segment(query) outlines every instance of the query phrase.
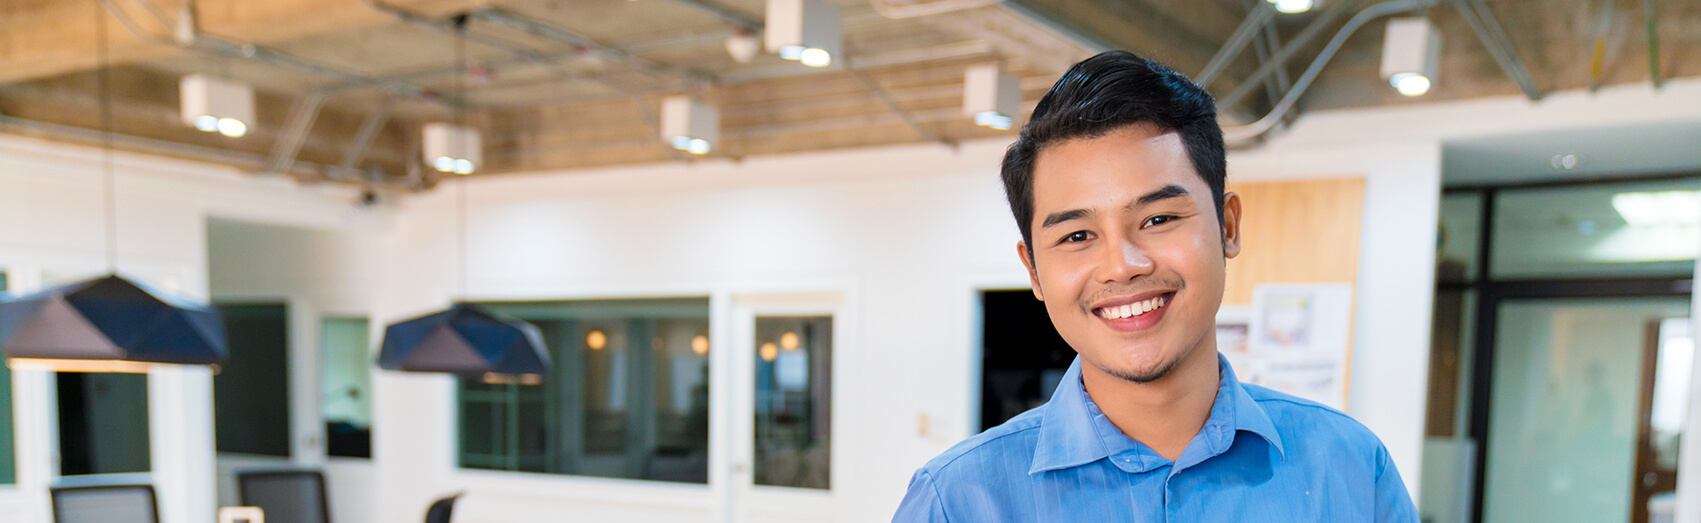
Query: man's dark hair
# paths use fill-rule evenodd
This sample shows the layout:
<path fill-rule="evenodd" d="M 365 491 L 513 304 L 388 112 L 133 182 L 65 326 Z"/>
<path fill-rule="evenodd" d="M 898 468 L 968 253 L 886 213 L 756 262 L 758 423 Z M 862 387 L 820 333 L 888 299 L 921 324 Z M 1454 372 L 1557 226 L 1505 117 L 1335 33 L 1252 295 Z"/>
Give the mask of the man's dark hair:
<path fill-rule="evenodd" d="M 1194 168 L 1210 188 L 1220 224 L 1222 217 L 1226 164 L 1223 134 L 1218 123 L 1215 102 L 1204 88 L 1162 64 L 1121 50 L 1102 53 L 1073 65 L 1042 98 L 1015 143 L 1009 147 L 1003 160 L 1001 174 L 1009 204 L 1032 256 L 1033 178 L 1035 159 L 1045 147 L 1072 140 L 1097 138 L 1131 125 L 1146 124 L 1179 134 Z"/>

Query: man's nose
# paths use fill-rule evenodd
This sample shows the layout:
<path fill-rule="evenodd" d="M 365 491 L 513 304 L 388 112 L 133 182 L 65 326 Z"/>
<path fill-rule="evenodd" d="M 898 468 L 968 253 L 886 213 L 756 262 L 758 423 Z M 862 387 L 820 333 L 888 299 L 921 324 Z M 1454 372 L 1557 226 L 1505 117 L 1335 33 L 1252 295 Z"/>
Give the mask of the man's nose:
<path fill-rule="evenodd" d="M 1103 277 L 1102 281 L 1106 283 L 1127 283 L 1140 276 L 1147 275 L 1152 272 L 1154 265 L 1145 248 L 1128 238 L 1119 235 L 1111 242 L 1107 242 L 1101 263 Z"/>

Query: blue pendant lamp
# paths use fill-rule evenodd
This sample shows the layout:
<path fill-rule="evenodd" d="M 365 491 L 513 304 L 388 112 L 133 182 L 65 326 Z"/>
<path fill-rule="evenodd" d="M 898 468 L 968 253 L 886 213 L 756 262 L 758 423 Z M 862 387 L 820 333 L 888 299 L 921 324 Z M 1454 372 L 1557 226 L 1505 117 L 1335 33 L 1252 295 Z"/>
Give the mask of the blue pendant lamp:
<path fill-rule="evenodd" d="M 392 324 L 386 329 L 379 361 L 380 368 L 404 371 L 449 373 L 486 381 L 535 383 L 548 371 L 549 361 L 539 330 L 531 324 L 497 314 L 478 306 L 462 303 L 446 310 Z"/>
<path fill-rule="evenodd" d="M 392 324 L 386 328 L 378 362 L 379 367 L 386 370 L 453 374 L 490 383 L 513 383 L 538 384 L 549 370 L 550 361 L 539 330 L 529 323 L 503 315 L 473 304 L 457 303 L 448 309 Z M 460 183 L 457 213 L 462 286 L 464 295 L 465 264 L 465 180 Z M 453 18 L 457 32 L 456 59 L 465 75 L 464 40 L 467 18 L 463 15 Z M 462 98 L 461 76 L 456 76 L 456 96 Z M 458 108 L 457 121 L 462 119 Z"/>
<path fill-rule="evenodd" d="M 5 350 L 9 366 L 64 371 L 105 372 L 145 372 L 152 364 L 220 365 L 228 356 L 222 317 L 212 308 L 142 286 L 116 275 L 116 234 L 115 194 L 111 138 L 112 116 L 106 40 L 106 15 L 96 9 L 99 62 L 98 76 L 103 137 L 103 159 L 108 275 L 19 297 L 0 299 L 0 349 Z"/>
<path fill-rule="evenodd" d="M 0 343 L 14 366 L 39 367 L 61 370 L 112 371 L 141 371 L 151 364 L 219 365 L 227 358 L 226 336 L 220 315 L 209 307 L 181 300 L 139 285 L 116 275 L 110 275 L 0 302 Z"/>

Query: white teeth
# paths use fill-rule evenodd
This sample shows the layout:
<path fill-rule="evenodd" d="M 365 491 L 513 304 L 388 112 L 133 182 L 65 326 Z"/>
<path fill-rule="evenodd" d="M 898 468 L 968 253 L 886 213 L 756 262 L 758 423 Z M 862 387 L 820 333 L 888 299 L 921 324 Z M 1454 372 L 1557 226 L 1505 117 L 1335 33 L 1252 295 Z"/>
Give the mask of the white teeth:
<path fill-rule="evenodd" d="M 1162 307 L 1167 304 L 1167 298 L 1161 296 L 1156 298 L 1119 306 L 1107 307 L 1100 309 L 1099 316 L 1108 319 L 1121 319 L 1140 315 Z"/>

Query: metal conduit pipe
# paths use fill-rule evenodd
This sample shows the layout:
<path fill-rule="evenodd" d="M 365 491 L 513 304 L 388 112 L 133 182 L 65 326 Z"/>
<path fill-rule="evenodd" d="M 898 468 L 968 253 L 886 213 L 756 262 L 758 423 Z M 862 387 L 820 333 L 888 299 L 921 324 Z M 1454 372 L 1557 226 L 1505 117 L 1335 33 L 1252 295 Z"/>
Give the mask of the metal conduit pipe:
<path fill-rule="evenodd" d="M 1339 2 L 1332 5 L 1303 29 L 1290 41 L 1265 62 L 1250 76 L 1242 80 L 1241 84 L 1224 97 L 1218 99 L 1217 104 L 1219 108 L 1234 107 L 1246 96 L 1252 93 L 1264 80 L 1285 67 L 1287 61 L 1331 25 L 1345 10 L 1348 2 Z"/>
<path fill-rule="evenodd" d="M 1232 34 L 1228 40 L 1213 56 L 1199 75 L 1194 78 L 1195 82 L 1202 86 L 1207 85 L 1231 64 L 1268 23 L 1275 11 L 1271 3 L 1259 1 Z"/>
<path fill-rule="evenodd" d="M 412 84 L 379 78 L 374 78 L 324 65 L 251 43 L 230 41 L 193 32 L 178 35 L 174 38 L 155 34 L 142 28 L 111 0 L 96 0 L 99 4 L 133 35 L 142 40 L 220 56 L 232 56 L 264 62 L 338 80 L 341 84 L 337 89 L 353 86 L 375 87 L 418 98 L 437 101 L 453 107 L 465 105 L 464 100 L 438 95 Z M 190 22 L 183 26 L 192 28 L 194 24 Z"/>
<path fill-rule="evenodd" d="M 689 82 L 714 83 L 715 77 L 681 67 L 658 64 L 635 56 L 625 51 L 603 45 L 583 36 L 564 29 L 530 19 L 505 9 L 492 7 L 473 11 L 467 14 L 484 22 L 516 30 L 534 36 L 552 40 L 595 51 L 612 61 L 624 64 L 649 73 L 665 76 L 673 76 Z"/>
<path fill-rule="evenodd" d="M 260 154 L 195 145 L 118 133 L 110 133 L 114 145 L 123 148 L 211 163 L 242 166 L 257 170 L 264 168 L 268 162 L 268 158 Z M 56 137 L 75 142 L 99 143 L 107 133 L 102 131 L 0 115 L 0 129 L 13 128 Z M 336 169 L 327 165 L 297 161 L 292 172 L 333 173 Z M 372 185 L 403 191 L 415 191 L 409 185 L 392 182 L 373 182 Z"/>
<path fill-rule="evenodd" d="M 407 10 L 384 4 L 377 0 L 362 0 L 362 3 L 375 10 L 389 15 L 406 23 L 422 26 L 456 38 L 465 38 L 466 41 L 503 51 L 515 57 L 516 62 L 523 62 L 557 70 L 554 80 L 597 80 L 594 76 L 561 70 L 557 61 L 561 56 L 552 57 L 539 52 L 524 48 L 500 39 L 477 36 L 467 32 L 458 31 L 450 20 L 432 19 Z M 457 66 L 447 70 L 454 74 L 466 74 L 462 68 Z M 393 80 L 397 77 L 387 77 Z"/>
<path fill-rule="evenodd" d="M 947 0 L 908 2 L 895 2 L 891 0 L 870 0 L 870 4 L 877 13 L 887 18 L 898 19 L 934 15 L 1001 4 L 1005 0 Z"/>
<path fill-rule="evenodd" d="M 1481 0 L 1451 0 L 1451 2 L 1487 49 L 1492 57 L 1507 76 L 1516 82 L 1529 100 L 1534 101 L 1541 99 L 1544 94 L 1536 87 L 1528 70 L 1511 45 L 1502 28 L 1488 8 Z"/>
<path fill-rule="evenodd" d="M 1223 129 L 1225 141 L 1234 142 L 1244 141 L 1259 137 L 1273 128 L 1275 124 L 1281 121 L 1344 43 L 1356 30 L 1375 18 L 1434 5 L 1435 0 L 1392 0 L 1367 7 L 1348 20 L 1313 61 L 1304 73 L 1296 80 L 1294 85 L 1269 113 L 1251 124 Z"/>
<path fill-rule="evenodd" d="M 677 2 L 704 11 L 732 24 L 751 29 L 758 32 L 762 31 L 764 27 L 764 21 L 739 11 L 710 0 L 674 0 Z"/>
<path fill-rule="evenodd" d="M 1643 0 L 1643 6 L 1647 37 L 1647 42 L 1651 82 L 1656 89 L 1662 88 L 1664 82 L 1661 71 L 1660 56 L 1656 23 L 1657 18 L 1655 6 L 1653 0 Z"/>

